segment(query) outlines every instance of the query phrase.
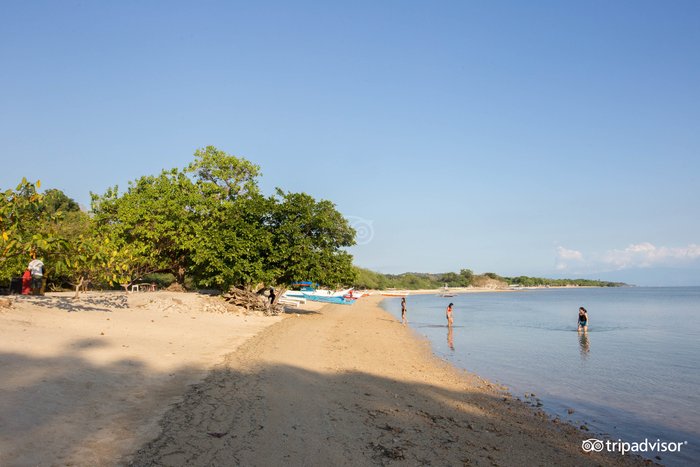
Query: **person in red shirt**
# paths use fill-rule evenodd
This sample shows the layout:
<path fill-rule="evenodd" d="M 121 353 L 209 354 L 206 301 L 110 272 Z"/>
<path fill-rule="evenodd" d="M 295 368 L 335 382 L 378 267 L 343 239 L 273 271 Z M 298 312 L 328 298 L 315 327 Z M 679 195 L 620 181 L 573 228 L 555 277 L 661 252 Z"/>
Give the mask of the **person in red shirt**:
<path fill-rule="evenodd" d="M 32 281 L 31 273 L 28 268 L 26 269 L 22 277 L 22 289 L 21 294 L 24 295 L 30 295 L 31 293 L 31 279 Z"/>

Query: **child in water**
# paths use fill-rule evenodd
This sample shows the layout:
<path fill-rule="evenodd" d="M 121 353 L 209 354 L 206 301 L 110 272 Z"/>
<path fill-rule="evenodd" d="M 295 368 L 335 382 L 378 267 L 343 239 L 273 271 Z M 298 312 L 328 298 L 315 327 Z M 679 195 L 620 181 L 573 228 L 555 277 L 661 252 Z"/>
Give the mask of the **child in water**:
<path fill-rule="evenodd" d="M 587 310 L 583 307 L 579 307 L 578 322 L 578 331 L 581 332 L 587 332 L 587 328 L 588 320 Z"/>
<path fill-rule="evenodd" d="M 402 323 L 405 324 L 407 323 L 406 314 L 406 298 L 404 297 L 402 297 L 401 302 L 401 307 L 402 307 L 401 311 L 402 315 Z"/>

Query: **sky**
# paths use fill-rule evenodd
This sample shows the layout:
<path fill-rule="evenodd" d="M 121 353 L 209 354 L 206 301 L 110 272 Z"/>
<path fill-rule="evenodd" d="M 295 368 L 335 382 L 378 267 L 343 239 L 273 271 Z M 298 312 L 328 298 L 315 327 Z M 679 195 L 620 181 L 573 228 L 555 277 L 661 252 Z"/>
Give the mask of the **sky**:
<path fill-rule="evenodd" d="M 331 200 L 358 230 L 358 245 L 351 248 L 357 265 L 385 273 L 458 271 L 463 268 L 509 276 L 581 277 L 619 280 L 640 285 L 700 285 L 700 3 L 695 1 L 356 1 L 350 2 L 0 1 L 0 189 L 14 188 L 23 177 L 41 180 L 43 188 L 58 188 L 87 207 L 91 192 L 102 193 L 114 184 L 125 190 L 131 180 L 192 162 L 194 150 L 210 145 L 260 165 L 260 187 L 269 195 L 277 187 Z"/>

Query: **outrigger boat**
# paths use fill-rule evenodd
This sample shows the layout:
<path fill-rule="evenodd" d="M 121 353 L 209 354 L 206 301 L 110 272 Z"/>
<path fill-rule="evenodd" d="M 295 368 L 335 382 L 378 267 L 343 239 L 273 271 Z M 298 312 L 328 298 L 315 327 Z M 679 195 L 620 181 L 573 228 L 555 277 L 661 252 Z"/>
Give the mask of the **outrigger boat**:
<path fill-rule="evenodd" d="M 287 290 L 283 296 L 291 298 L 304 298 L 307 300 L 330 303 L 343 304 L 351 304 L 359 297 L 355 296 L 353 288 L 337 290 L 321 289 L 316 288 L 317 284 L 308 281 L 293 283 L 291 287 L 299 287 L 299 290 Z"/>

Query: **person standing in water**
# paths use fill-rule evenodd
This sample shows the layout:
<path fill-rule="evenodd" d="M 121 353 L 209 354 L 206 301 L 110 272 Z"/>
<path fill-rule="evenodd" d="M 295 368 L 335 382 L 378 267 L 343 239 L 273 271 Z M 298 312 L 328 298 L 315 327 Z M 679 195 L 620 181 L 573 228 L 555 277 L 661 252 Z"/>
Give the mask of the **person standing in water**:
<path fill-rule="evenodd" d="M 447 308 L 446 311 L 446 318 L 448 323 L 448 327 L 451 327 L 453 324 L 453 320 L 452 311 L 453 303 L 450 303 Z"/>
<path fill-rule="evenodd" d="M 401 302 L 401 308 L 402 324 L 407 324 L 406 311 L 406 298 L 404 297 L 402 297 Z"/>
<path fill-rule="evenodd" d="M 579 307 L 578 322 L 578 332 L 587 332 L 588 318 L 587 310 L 583 307 Z"/>

